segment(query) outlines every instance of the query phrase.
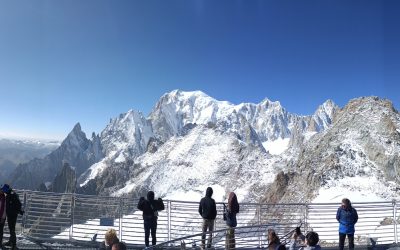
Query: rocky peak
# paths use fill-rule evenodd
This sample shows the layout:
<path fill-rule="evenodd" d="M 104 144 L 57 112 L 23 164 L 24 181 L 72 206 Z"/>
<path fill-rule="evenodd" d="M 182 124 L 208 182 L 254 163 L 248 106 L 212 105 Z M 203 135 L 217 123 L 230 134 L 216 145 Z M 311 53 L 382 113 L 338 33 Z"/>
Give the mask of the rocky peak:
<path fill-rule="evenodd" d="M 336 114 L 340 109 L 332 100 L 327 100 L 321 105 L 320 105 L 312 116 L 309 127 L 308 126 L 308 131 L 313 132 L 320 132 L 324 130 L 330 126 L 333 122 L 333 118 L 334 118 Z"/>
<path fill-rule="evenodd" d="M 329 189 L 338 185 L 349 190 L 363 192 L 359 181 L 366 181 L 378 186 L 385 182 L 386 190 L 375 189 L 371 188 L 370 192 L 378 196 L 385 197 L 396 192 L 396 187 L 400 182 L 400 116 L 389 101 L 375 97 L 364 97 L 351 100 L 343 109 L 337 111 L 334 123 L 322 133 L 318 133 L 305 143 L 303 148 L 297 158 L 288 163 L 288 171 L 291 177 L 287 189 L 282 196 L 282 201 L 289 201 L 296 202 L 296 195 L 300 193 L 305 201 L 311 201 L 318 194 L 318 190 L 322 187 Z"/>
<path fill-rule="evenodd" d="M 89 141 L 86 137 L 85 133 L 81 130 L 81 128 L 80 123 L 77 123 L 72 130 L 64 140 L 61 144 L 61 147 L 75 148 L 79 150 L 80 149 L 86 149 L 88 145 Z"/>
<path fill-rule="evenodd" d="M 75 169 L 72 167 L 66 162 L 64 162 L 63 166 L 60 173 L 56 176 L 50 187 L 49 191 L 53 192 L 64 193 L 73 193 L 75 192 L 77 179 Z"/>

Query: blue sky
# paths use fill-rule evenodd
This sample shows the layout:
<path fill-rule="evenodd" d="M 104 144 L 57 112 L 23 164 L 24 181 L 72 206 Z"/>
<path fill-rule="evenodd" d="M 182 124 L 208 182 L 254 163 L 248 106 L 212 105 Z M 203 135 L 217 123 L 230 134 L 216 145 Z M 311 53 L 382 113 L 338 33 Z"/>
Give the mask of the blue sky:
<path fill-rule="evenodd" d="M 247 102 L 257 103 L 266 98 L 279 101 L 290 112 L 301 114 L 310 114 L 327 99 L 331 99 L 342 107 L 353 97 L 373 95 L 391 99 L 396 108 L 400 109 L 400 1 L 388 1 L 348 0 L 344 1 L 220 0 L 163 0 L 155 1 L 123 0 L 119 1 L 85 0 L 0 1 L 0 134 L 62 139 L 71 130 L 76 122 L 80 122 L 85 133 L 101 132 L 110 119 L 130 109 L 141 110 L 146 116 L 161 95 L 174 89 L 191 90 L 200 90 L 219 100 L 227 100 L 234 103 Z"/>

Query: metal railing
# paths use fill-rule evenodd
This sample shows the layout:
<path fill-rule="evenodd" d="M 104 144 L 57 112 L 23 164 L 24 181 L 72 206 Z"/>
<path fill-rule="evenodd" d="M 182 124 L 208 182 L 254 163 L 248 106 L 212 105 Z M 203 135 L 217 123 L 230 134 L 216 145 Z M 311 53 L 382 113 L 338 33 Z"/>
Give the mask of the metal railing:
<path fill-rule="evenodd" d="M 26 213 L 18 219 L 17 230 L 22 235 L 39 240 L 99 242 L 104 241 L 104 233 L 110 228 L 116 229 L 120 239 L 129 244 L 144 244 L 144 235 L 142 213 L 136 206 L 139 200 L 129 198 L 107 197 L 72 194 L 47 193 L 23 190 L 18 192 Z M 238 228 L 243 227 L 267 225 L 272 228 L 279 228 L 287 233 L 301 222 L 303 231 L 315 230 L 320 236 L 320 241 L 322 245 L 336 244 L 338 240 L 338 224 L 335 218 L 338 204 L 270 204 L 240 203 L 240 212 L 237 216 Z M 356 244 L 368 244 L 370 237 L 380 244 L 398 243 L 398 209 L 396 201 L 385 202 L 353 203 L 359 214 L 359 220 L 356 226 L 355 240 Z M 165 200 L 165 210 L 159 212 L 157 235 L 157 243 L 165 242 L 184 237 L 188 237 L 200 233 L 202 220 L 198 213 L 198 202 L 190 202 Z M 222 203 L 217 203 L 218 215 L 214 225 L 216 231 L 225 229 L 225 223 L 222 219 L 223 208 Z M 257 244 L 261 246 L 266 239 L 266 233 L 262 232 L 257 235 Z"/>
<path fill-rule="evenodd" d="M 265 235 L 269 228 L 274 227 L 274 230 L 281 239 L 281 243 L 285 244 L 286 243 L 285 239 L 293 233 L 294 229 L 288 232 L 288 228 L 292 228 L 294 224 L 287 224 L 283 223 L 278 225 L 267 224 L 263 225 L 257 225 L 236 227 L 234 230 L 234 244 L 236 248 L 243 249 L 245 248 L 250 249 L 256 249 L 267 248 L 269 242 L 265 236 L 260 243 L 258 239 L 260 235 Z M 202 246 L 202 242 L 201 238 L 203 233 L 199 233 L 192 235 L 183 237 L 164 242 L 150 248 L 159 249 L 160 247 L 163 249 L 175 249 L 183 244 L 187 247 L 184 249 L 196 249 L 196 246 Z M 211 232 L 204 233 L 206 237 L 203 244 L 208 244 L 208 235 L 212 235 L 211 236 L 212 243 L 210 245 L 212 249 L 224 248 L 226 243 L 227 229 L 222 229 L 218 230 L 215 230 Z"/>

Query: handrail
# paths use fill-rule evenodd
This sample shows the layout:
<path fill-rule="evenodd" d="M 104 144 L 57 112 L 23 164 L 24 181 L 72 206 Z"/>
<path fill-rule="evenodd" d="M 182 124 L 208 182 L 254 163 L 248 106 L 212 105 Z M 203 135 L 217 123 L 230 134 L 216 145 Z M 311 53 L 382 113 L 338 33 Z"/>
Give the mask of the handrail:
<path fill-rule="evenodd" d="M 169 241 L 163 242 L 159 244 L 148 247 L 151 249 L 156 248 L 164 248 L 162 249 L 174 248 L 178 245 L 183 241 L 187 240 L 191 240 L 192 244 L 194 243 L 201 242 L 201 236 L 204 234 L 208 235 L 209 234 L 213 235 L 212 239 L 212 245 L 216 248 L 215 246 L 224 244 L 220 241 L 225 239 L 227 230 L 225 227 L 224 229 L 216 230 L 209 232 L 203 233 L 199 233 L 179 238 Z M 262 225 L 257 225 L 237 227 L 235 229 L 235 235 L 236 241 L 244 236 L 248 237 L 250 232 L 251 233 L 264 235 L 266 240 L 266 233 L 269 228 L 276 226 L 271 224 L 266 224 Z M 239 245 L 244 243 L 243 241 L 239 241 Z M 287 225 L 282 224 L 281 227 L 283 228 Z M 288 235 L 287 231 L 283 236 Z M 249 242 L 246 242 L 247 247 L 249 244 Z M 290 223 L 289 226 L 293 226 Z M 253 245 L 257 245 L 254 243 L 253 241 Z M 252 240 L 254 239 L 249 239 Z"/>

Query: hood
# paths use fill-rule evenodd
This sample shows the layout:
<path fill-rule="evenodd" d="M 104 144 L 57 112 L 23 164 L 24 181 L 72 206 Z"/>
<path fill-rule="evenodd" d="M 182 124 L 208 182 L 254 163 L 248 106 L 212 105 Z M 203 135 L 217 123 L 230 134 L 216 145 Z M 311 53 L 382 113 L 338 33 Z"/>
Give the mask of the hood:
<path fill-rule="evenodd" d="M 153 201 L 155 196 L 153 191 L 149 191 L 147 194 L 147 200 L 149 201 Z"/>
<path fill-rule="evenodd" d="M 210 199 L 213 193 L 213 189 L 210 187 L 208 187 L 206 191 L 206 197 L 210 197 Z"/>

